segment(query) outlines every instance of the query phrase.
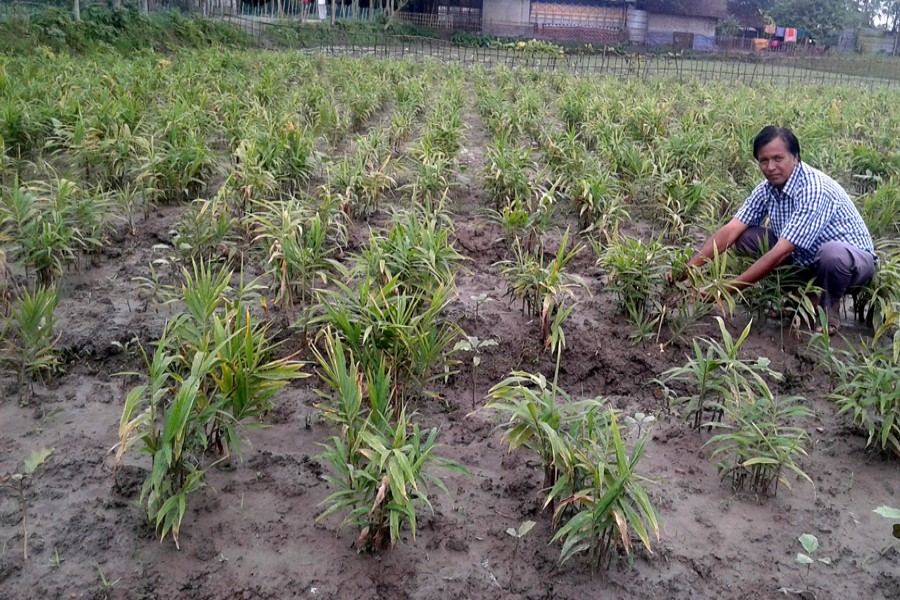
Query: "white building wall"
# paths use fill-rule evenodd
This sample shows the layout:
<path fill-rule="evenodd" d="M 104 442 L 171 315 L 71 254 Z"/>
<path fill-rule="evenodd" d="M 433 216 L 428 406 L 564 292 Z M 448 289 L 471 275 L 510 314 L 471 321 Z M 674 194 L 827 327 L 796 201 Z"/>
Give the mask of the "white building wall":
<path fill-rule="evenodd" d="M 857 33 L 857 43 L 864 53 L 879 54 L 891 54 L 900 50 L 900 42 L 898 42 L 899 33 L 891 33 L 886 31 L 869 28 L 860 28 Z"/>
<path fill-rule="evenodd" d="M 483 21 L 487 25 L 490 21 L 506 23 L 525 24 L 529 23 L 530 10 L 531 0 L 484 0 L 482 9 Z"/>
<path fill-rule="evenodd" d="M 648 16 L 648 32 L 672 32 L 689 33 L 715 38 L 717 19 L 709 17 L 699 17 L 679 16 L 651 13 Z M 484 5 L 487 6 L 487 0 Z"/>

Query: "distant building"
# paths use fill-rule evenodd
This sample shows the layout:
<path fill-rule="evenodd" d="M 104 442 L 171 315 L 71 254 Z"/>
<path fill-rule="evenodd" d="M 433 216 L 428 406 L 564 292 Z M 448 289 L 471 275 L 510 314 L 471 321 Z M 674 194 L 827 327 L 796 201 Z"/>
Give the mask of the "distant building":
<path fill-rule="evenodd" d="M 884 30 L 872 28 L 847 29 L 839 38 L 839 49 L 846 51 L 856 51 L 866 54 L 880 54 L 895 55 L 900 54 L 900 32 L 891 32 Z"/>
<path fill-rule="evenodd" d="M 727 16 L 726 0 L 412 0 L 406 10 L 422 15 L 421 23 L 433 23 L 442 28 L 463 29 L 488 35 L 545 39 L 563 42 L 599 42 L 604 43 L 627 42 L 638 44 L 673 46 L 677 48 L 710 49 L 715 47 L 716 25 Z"/>
<path fill-rule="evenodd" d="M 680 48 L 707 49 L 715 49 L 716 28 L 719 22 L 727 16 L 727 0 L 638 0 L 635 7 L 636 11 L 644 10 L 647 14 L 647 25 L 646 44 L 651 45 L 672 46 Z"/>
<path fill-rule="evenodd" d="M 624 40 L 626 5 L 621 1 L 585 0 L 483 0 L 483 28 L 485 34 L 516 37 L 533 37 L 561 41 L 614 43 Z"/>

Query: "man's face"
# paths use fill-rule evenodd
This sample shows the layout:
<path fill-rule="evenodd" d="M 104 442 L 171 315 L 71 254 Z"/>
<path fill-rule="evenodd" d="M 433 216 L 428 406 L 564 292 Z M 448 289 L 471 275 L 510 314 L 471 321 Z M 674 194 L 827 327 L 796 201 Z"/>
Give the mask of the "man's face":
<path fill-rule="evenodd" d="M 782 188 L 790 177 L 799 160 L 790 153 L 784 140 L 778 137 L 760 148 L 757 154 L 757 161 L 761 172 L 768 182 L 776 188 Z"/>

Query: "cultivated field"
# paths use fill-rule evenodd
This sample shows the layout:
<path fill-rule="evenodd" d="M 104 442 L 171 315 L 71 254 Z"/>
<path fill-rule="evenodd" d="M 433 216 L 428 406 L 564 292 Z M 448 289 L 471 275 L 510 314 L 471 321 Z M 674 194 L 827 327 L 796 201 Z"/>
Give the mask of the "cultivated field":
<path fill-rule="evenodd" d="M 774 86 L 648 78 L 602 78 L 507 66 L 462 68 L 452 61 L 378 59 L 219 49 L 162 54 L 65 56 L 43 50 L 0 63 L 0 119 L 4 276 L 3 401 L 0 405 L 0 598 L 737 598 L 900 599 L 900 549 L 878 507 L 900 508 L 900 427 L 898 303 L 900 299 L 900 91 L 828 86 Z M 735 299 L 726 284 L 747 262 L 727 255 L 680 286 L 666 286 L 663 275 L 731 215 L 760 177 L 749 151 L 754 134 L 768 122 L 791 126 L 801 139 L 803 159 L 841 181 L 857 200 L 882 259 L 876 280 L 847 303 L 840 339 L 809 333 L 820 317 L 804 298 L 811 285 L 784 272 Z M 781 310 L 786 299 L 800 301 L 796 315 Z"/>

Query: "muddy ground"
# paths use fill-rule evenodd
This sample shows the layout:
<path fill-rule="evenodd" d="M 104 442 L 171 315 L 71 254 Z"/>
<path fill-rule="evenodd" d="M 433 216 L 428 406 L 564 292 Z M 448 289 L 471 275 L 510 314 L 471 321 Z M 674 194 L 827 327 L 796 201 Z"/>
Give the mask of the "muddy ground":
<path fill-rule="evenodd" d="M 439 390 L 445 402 L 419 402 L 420 422 L 441 428 L 442 453 L 466 466 L 472 477 L 446 476 L 450 495 L 433 494 L 434 514 L 420 517 L 418 535 L 379 556 L 358 555 L 355 530 L 341 528 L 338 517 L 315 523 L 329 489 L 323 478 L 326 467 L 315 457 L 331 431 L 317 414 L 314 378 L 295 383 L 281 394 L 265 428 L 249 431 L 241 456 L 209 471 L 207 488 L 191 497 L 178 551 L 170 540 L 159 542 L 136 501 L 150 460 L 133 454 L 113 484 L 111 453 L 127 387 L 119 372 L 140 368 L 133 339 L 147 343 L 159 337 L 166 319 L 166 307 L 142 306 L 134 280 L 160 252 L 154 245 L 171 242 L 171 229 L 182 207 L 165 207 L 152 213 L 134 237 L 121 230 L 105 253 L 66 277 L 58 315 L 66 373 L 47 386 L 37 386 L 29 404 L 21 405 L 13 377 L 3 379 L 0 406 L 0 473 L 13 472 L 33 449 L 56 449 L 32 479 L 28 491 L 29 560 L 23 561 L 20 504 L 14 489 L 0 491 L 0 599 L 103 598 L 222 598 L 421 599 L 693 599 L 799 597 L 825 599 L 900 599 L 900 544 L 892 544 L 886 522 L 872 512 L 876 506 L 899 503 L 898 463 L 866 452 L 864 439 L 827 399 L 828 383 L 806 351 L 806 339 L 786 336 L 775 322 L 755 327 L 745 347 L 748 355 L 769 357 L 787 377 L 778 392 L 803 395 L 816 417 L 807 424 L 812 440 L 809 457 L 802 465 L 816 486 L 798 481 L 772 499 L 736 494 L 720 479 L 704 445 L 711 434 L 693 431 L 676 415 L 668 412 L 654 377 L 686 360 L 688 345 L 634 344 L 588 248 L 573 265 L 588 284 L 569 323 L 559 384 L 576 396 L 601 395 L 627 414 L 640 411 L 660 414 L 640 469 L 656 483 L 649 487 L 664 528 L 652 554 L 642 551 L 593 574 L 577 559 L 558 565 L 559 544 L 551 544 L 550 515 L 540 510 L 541 467 L 525 450 L 509 454 L 495 426 L 499 418 L 486 410 L 471 415 L 471 374 L 466 364 Z M 477 116 L 460 159 L 468 165 L 454 194 L 458 249 L 471 260 L 458 278 L 458 295 L 449 312 L 468 334 L 497 339 L 500 345 L 486 352 L 478 377 L 476 398 L 514 369 L 552 374 L 553 358 L 543 349 L 537 325 L 507 300 L 494 262 L 504 257 L 497 230 L 475 214 L 484 197 L 478 180 L 481 158 Z M 816 534 L 830 565 L 814 564 L 808 575 L 795 559 L 802 533 Z M 505 531 L 529 519 L 538 522 L 518 546 Z M 288 331 L 289 315 L 275 314 L 289 338 L 284 351 L 302 346 L 298 334 Z M 493 298 L 475 316 L 473 296 L 483 293 Z M 748 317 L 739 314 L 727 323 L 731 332 L 742 330 Z M 711 318 L 696 333 L 718 334 Z M 866 330 L 849 328 L 850 338 Z"/>

